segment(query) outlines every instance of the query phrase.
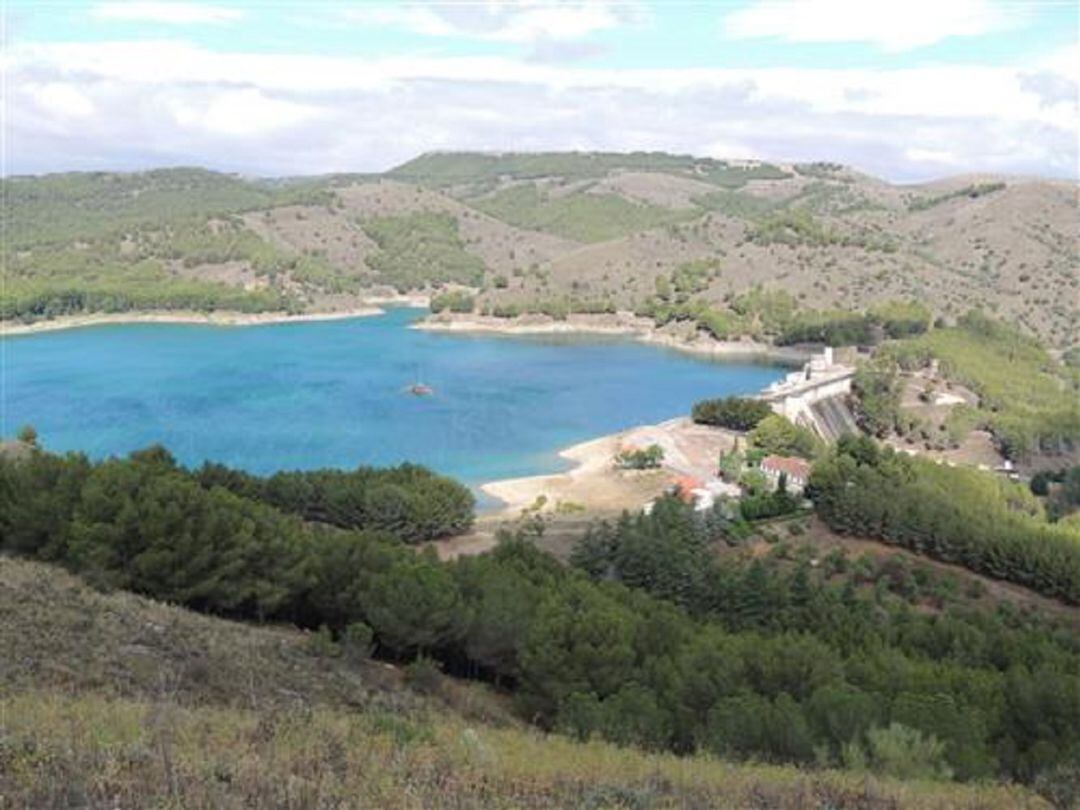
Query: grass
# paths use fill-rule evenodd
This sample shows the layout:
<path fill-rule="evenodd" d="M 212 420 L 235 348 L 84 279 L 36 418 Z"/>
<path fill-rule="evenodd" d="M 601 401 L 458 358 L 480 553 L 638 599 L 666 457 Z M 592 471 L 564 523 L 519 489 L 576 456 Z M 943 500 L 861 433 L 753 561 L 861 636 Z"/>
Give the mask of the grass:
<path fill-rule="evenodd" d="M 91 691 L 121 697 L 156 695 L 163 689 L 184 703 L 238 703 L 265 707 L 291 705 L 299 701 L 339 707 L 369 705 L 381 690 L 396 688 L 401 681 L 396 672 L 374 662 L 351 667 L 341 660 L 315 657 L 309 649 L 309 635 L 291 629 L 243 624 L 205 616 L 122 592 L 102 594 L 62 570 L 37 563 L 0 557 L 0 650 L 0 690 L 54 689 L 66 692 Z"/>
<path fill-rule="evenodd" d="M 931 808 L 1034 808 L 1047 806 L 1030 792 L 1015 788 L 948 785 L 930 782 L 897 782 L 842 772 L 805 773 L 794 768 L 726 763 L 703 757 L 685 758 L 621 749 L 600 742 L 580 743 L 535 731 L 482 727 L 441 714 L 390 712 L 350 713 L 325 709 L 266 711 L 236 708 L 184 706 L 167 700 L 149 701 L 29 692 L 0 699 L 0 791 L 15 802 L 36 808 L 97 807 L 229 807 L 530 808 L 553 807 L 634 808 L 734 807 Z"/>
<path fill-rule="evenodd" d="M 586 243 L 600 242 L 618 238 L 635 232 L 681 221 L 697 215 L 696 211 L 675 211 L 657 206 L 632 202 L 619 196 L 582 193 L 575 193 L 559 197 L 550 196 L 534 184 L 519 184 L 500 191 L 494 195 L 473 200 L 472 205 L 494 217 L 515 226 L 547 232 Z"/>
<path fill-rule="evenodd" d="M 546 734 L 515 721 L 502 697 L 476 683 L 464 686 L 444 678 L 435 696 L 419 695 L 406 688 L 399 670 L 386 664 L 315 655 L 310 635 L 287 629 L 246 625 L 202 616 L 125 593 L 100 594 L 61 570 L 38 563 L 0 558 L 0 699 L 0 793 L 6 806 L 44 808 L 240 807 L 521 808 L 560 807 L 623 808 L 749 807 L 916 808 L 1039 808 L 1047 806 L 1031 792 L 1017 787 L 893 781 L 856 773 L 725 762 L 708 756 L 681 758 Z"/>

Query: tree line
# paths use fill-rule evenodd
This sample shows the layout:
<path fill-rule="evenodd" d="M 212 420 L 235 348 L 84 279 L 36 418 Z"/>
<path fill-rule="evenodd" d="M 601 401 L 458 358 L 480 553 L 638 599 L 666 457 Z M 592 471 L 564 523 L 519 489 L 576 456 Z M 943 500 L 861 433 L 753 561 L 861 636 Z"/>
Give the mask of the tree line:
<path fill-rule="evenodd" d="M 350 471 L 331 469 L 279 472 L 267 477 L 260 477 L 208 461 L 194 473 L 196 479 L 206 490 L 219 486 L 245 498 L 267 504 L 283 512 L 301 517 L 305 521 L 323 523 L 347 529 L 366 529 L 389 532 L 407 543 L 417 543 L 466 532 L 472 525 L 476 498 L 466 486 L 418 465 L 407 463 L 391 468 L 360 467 Z"/>
<path fill-rule="evenodd" d="M 960 564 L 971 570 L 1016 583 L 1075 605 L 1080 604 L 1080 531 L 1066 523 L 1048 523 L 1038 500 L 1022 487 L 975 470 L 940 465 L 881 447 L 867 437 L 854 438 L 844 437 L 830 455 L 814 465 L 807 491 L 814 501 L 818 513 L 836 532 L 880 539 L 947 562 Z"/>
<path fill-rule="evenodd" d="M 158 447 L 94 464 L 79 454 L 57 456 L 38 451 L 21 461 L 0 457 L 0 549 L 61 564 L 102 586 L 124 588 L 199 610 L 235 618 L 288 622 L 347 638 L 373 639 L 379 654 L 400 659 L 430 656 L 452 674 L 491 679 L 512 691 L 521 715 L 546 728 L 683 754 L 704 749 L 729 757 L 823 765 L 847 764 L 894 772 L 896 752 L 922 775 L 1036 779 L 1070 763 L 1080 748 L 1080 656 L 1075 635 L 1019 614 L 986 615 L 950 610 L 938 616 L 921 615 L 879 588 L 868 595 L 855 576 L 837 584 L 803 562 L 790 571 L 765 561 L 728 563 L 714 559 L 709 544 L 727 536 L 725 517 L 716 511 L 699 515 L 673 499 L 662 500 L 649 516 L 628 517 L 592 532 L 566 568 L 522 536 L 505 536 L 494 552 L 446 564 L 408 547 L 395 533 L 359 520 L 355 530 L 304 521 L 311 504 L 331 504 L 340 480 L 318 475 L 277 479 L 284 490 L 328 488 L 309 499 L 271 495 L 271 482 L 213 467 L 189 472 Z M 911 578 L 889 575 L 886 585 L 911 587 Z M 273 497 L 296 513 L 270 505 Z"/>

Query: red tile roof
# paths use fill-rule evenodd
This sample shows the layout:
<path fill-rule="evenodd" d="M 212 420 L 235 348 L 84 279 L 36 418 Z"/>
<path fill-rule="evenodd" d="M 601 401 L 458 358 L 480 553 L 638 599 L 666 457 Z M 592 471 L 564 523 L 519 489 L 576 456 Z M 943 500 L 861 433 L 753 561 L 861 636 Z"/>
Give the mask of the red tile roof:
<path fill-rule="evenodd" d="M 674 478 L 674 485 L 676 489 L 676 493 L 685 503 L 692 503 L 696 497 L 691 493 L 696 489 L 700 489 L 704 488 L 704 483 L 697 478 L 687 475 L 681 475 Z"/>
<path fill-rule="evenodd" d="M 809 462 L 801 458 L 770 455 L 762 460 L 760 465 L 763 470 L 779 473 L 784 472 L 791 478 L 796 478 L 802 481 L 806 481 L 810 475 L 811 466 Z"/>

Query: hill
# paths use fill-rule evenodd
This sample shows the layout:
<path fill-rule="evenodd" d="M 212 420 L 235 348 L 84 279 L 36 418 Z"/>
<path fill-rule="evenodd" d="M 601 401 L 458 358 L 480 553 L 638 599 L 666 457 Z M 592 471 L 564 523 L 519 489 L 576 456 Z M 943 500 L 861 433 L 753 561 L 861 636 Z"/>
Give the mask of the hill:
<path fill-rule="evenodd" d="M 71 174 L 6 179 L 3 219 L 8 286 L 0 299 L 0 318 L 30 321 L 75 312 L 170 308 L 285 311 L 341 309 L 374 292 L 431 292 L 449 284 L 471 288 L 477 311 L 491 313 L 635 310 L 652 313 L 659 304 L 708 306 L 731 315 L 735 300 L 755 288 L 787 294 L 791 310 L 863 310 L 896 300 L 918 300 L 946 319 L 980 306 L 1060 349 L 1075 340 L 1079 251 L 1073 225 L 1078 215 L 1075 183 L 1025 178 L 967 177 L 914 186 L 895 186 L 831 163 L 785 165 L 652 153 L 431 153 L 378 176 L 350 175 L 271 181 L 246 179 L 197 169 L 170 169 L 130 174 Z M 662 294 L 689 270 L 698 275 L 693 285 Z M 770 331 L 753 317 L 736 323 L 737 331 Z"/>
<path fill-rule="evenodd" d="M 583 743 L 521 727 L 501 707 L 501 698 L 482 687 L 441 680 L 423 690 L 394 666 L 327 655 L 307 634 L 281 628 L 241 624 L 202 616 L 125 593 L 100 594 L 57 568 L 0 557 L 0 638 L 6 655 L 0 663 L 0 793 L 15 805 L 41 808 L 178 806 L 409 807 L 509 808 L 552 807 L 659 808 L 696 806 L 932 808 L 1047 808 L 1044 800 L 1023 788 L 893 780 L 832 771 L 808 772 L 788 767 L 726 763 L 706 756 L 684 759 L 592 742 Z"/>

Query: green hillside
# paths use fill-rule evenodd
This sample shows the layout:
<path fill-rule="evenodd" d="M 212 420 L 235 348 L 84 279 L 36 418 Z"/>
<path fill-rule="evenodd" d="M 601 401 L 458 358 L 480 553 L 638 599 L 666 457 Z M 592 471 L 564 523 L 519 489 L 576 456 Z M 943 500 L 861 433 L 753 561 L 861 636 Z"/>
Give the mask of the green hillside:
<path fill-rule="evenodd" d="M 686 172 L 699 161 L 690 155 L 673 155 L 665 153 L 600 153 L 578 152 L 522 153 L 469 153 L 435 152 L 422 155 L 391 170 L 389 176 L 426 185 L 440 186 L 491 181 L 502 179 L 529 180 L 550 177 L 559 177 L 571 180 L 591 179 L 604 176 L 614 170 L 666 171 Z"/>
<path fill-rule="evenodd" d="M 1 220 L 7 249 L 21 249 L 40 244 L 52 244 L 97 237 L 137 225 L 220 215 L 276 205 L 300 202 L 325 202 L 329 196 L 315 192 L 309 183 L 284 184 L 253 181 L 198 168 L 175 168 L 133 173 L 69 173 L 32 177 L 16 177 L 0 181 L 5 201 Z"/>
<path fill-rule="evenodd" d="M 595 807 L 657 810 L 693 806 L 738 806 L 863 808 L 868 806 L 1001 809 L 1049 807 L 1040 796 L 1019 787 L 957 785 L 767 765 L 735 764 L 707 757 L 683 758 L 550 735 L 523 726 L 508 715 L 503 698 L 478 684 L 467 687 L 449 680 L 419 681 L 396 667 L 324 651 L 309 633 L 231 623 L 122 593 L 102 594 L 52 566 L 0 558 L 0 639 L 6 654 L 0 661 L 0 794 L 15 806 L 62 810 L 72 807 L 290 807 L 479 808 Z"/>
<path fill-rule="evenodd" d="M 661 207 L 631 202 L 617 196 L 577 192 L 557 196 L 532 184 L 521 184 L 509 187 L 493 195 L 478 198 L 472 201 L 473 206 L 496 218 L 522 228 L 543 231 L 587 243 L 605 241 L 693 217 L 695 212 L 673 211 Z"/>
<path fill-rule="evenodd" d="M 596 179 L 617 171 L 656 172 L 692 176 L 712 184 L 733 188 L 738 187 L 753 179 L 783 179 L 789 176 L 788 172 L 766 163 L 743 167 L 722 160 L 657 152 L 608 153 L 600 152 L 510 153 L 470 153 L 436 152 L 422 155 L 388 172 L 389 177 L 437 187 L 507 180 L 530 180 L 553 177 L 574 180 Z"/>

